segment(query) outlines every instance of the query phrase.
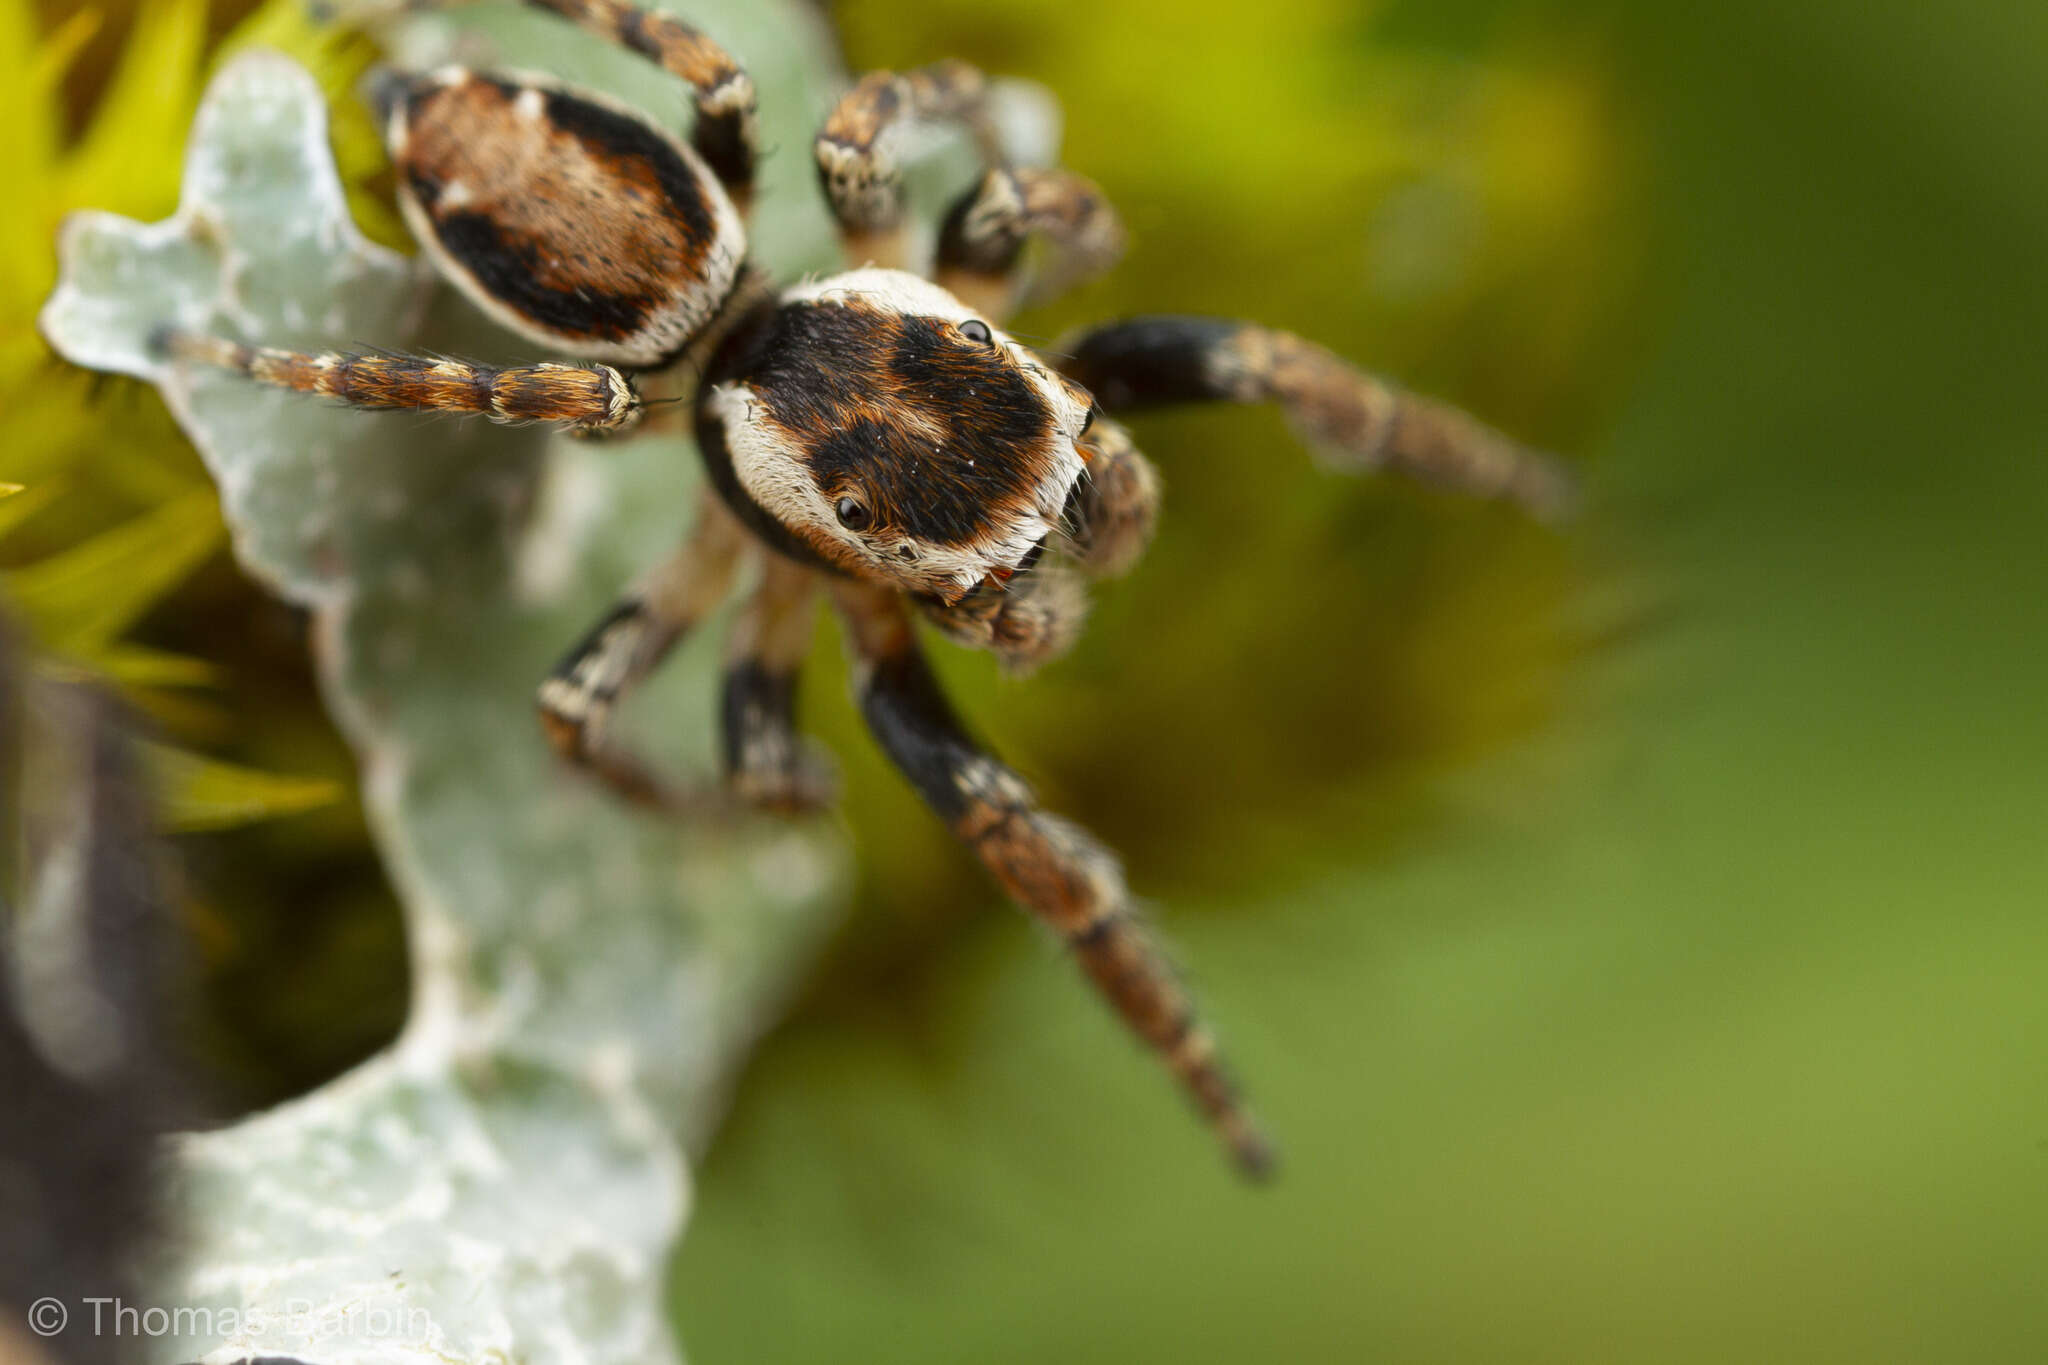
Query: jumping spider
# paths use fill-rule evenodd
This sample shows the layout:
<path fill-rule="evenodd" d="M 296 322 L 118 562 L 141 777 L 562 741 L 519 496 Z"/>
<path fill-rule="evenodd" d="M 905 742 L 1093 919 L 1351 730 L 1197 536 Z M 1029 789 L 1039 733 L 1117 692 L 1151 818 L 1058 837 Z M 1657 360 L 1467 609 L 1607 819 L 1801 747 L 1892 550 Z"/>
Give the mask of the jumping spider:
<path fill-rule="evenodd" d="M 687 143 L 616 102 L 540 79 L 452 69 L 386 79 L 376 93 L 404 217 L 431 260 L 476 306 L 537 346 L 580 362 L 498 368 L 399 354 L 288 353 L 175 330 L 158 338 L 171 355 L 363 407 L 448 411 L 614 432 L 642 420 L 656 395 L 691 417 L 710 486 L 684 545 L 614 606 L 539 688 L 544 733 L 564 758 L 637 801 L 673 809 L 685 798 L 606 737 L 612 710 L 727 593 L 743 560 L 759 561 L 759 580 L 736 625 L 721 704 L 726 791 L 746 803 L 795 812 L 827 803 L 832 783 L 795 730 L 796 676 L 821 588 L 844 620 L 860 708 L 886 753 L 1014 899 L 1061 937 L 1126 1024 L 1163 1057 L 1247 1173 L 1265 1173 L 1273 1158 L 1164 958 L 1133 911 L 1114 857 L 1081 830 L 1041 810 L 1026 783 L 973 741 L 939 690 L 912 618 L 1026 668 L 1070 643 L 1083 614 L 1083 579 L 1126 570 L 1146 545 L 1156 516 L 1157 475 L 1111 415 L 1181 401 L 1279 402 L 1306 438 L 1351 470 L 1388 467 L 1551 513 L 1569 492 L 1558 467 L 1455 411 L 1403 393 L 1300 338 L 1243 323 L 1164 315 L 1111 323 L 1067 339 L 1041 357 L 1000 330 L 1024 290 L 1023 247 L 1037 236 L 1065 280 L 1107 268 L 1123 245 L 1115 215 L 1095 186 L 1068 171 L 1007 165 L 989 124 L 984 77 L 960 62 L 863 77 L 829 114 L 813 150 L 851 270 L 779 289 L 748 259 L 745 223 L 756 159 L 754 87 L 744 69 L 699 30 L 623 0 L 531 0 L 657 63 L 693 87 L 696 123 Z M 988 166 L 945 217 L 931 280 L 911 272 L 892 132 L 908 120 L 955 119 L 976 133 Z"/>

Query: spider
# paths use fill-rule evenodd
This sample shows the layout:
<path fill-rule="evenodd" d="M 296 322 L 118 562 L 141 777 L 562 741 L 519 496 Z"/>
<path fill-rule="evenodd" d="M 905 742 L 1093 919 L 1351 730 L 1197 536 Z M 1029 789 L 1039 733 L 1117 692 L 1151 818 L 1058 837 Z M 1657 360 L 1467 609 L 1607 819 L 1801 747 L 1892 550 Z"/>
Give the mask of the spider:
<path fill-rule="evenodd" d="M 832 800 L 832 776 L 796 729 L 797 673 L 821 593 L 844 621 L 858 706 L 885 753 L 1014 900 L 1058 935 L 1124 1022 L 1163 1059 L 1246 1174 L 1265 1175 L 1275 1160 L 1185 993 L 1132 904 L 1115 857 L 1081 829 L 1043 810 L 1024 781 L 973 739 L 937 685 L 914 623 L 1028 669 L 1069 645 L 1085 612 L 1084 580 L 1129 569 L 1154 528 L 1159 479 L 1115 416 L 1168 402 L 1276 402 L 1341 469 L 1390 468 L 1552 514 L 1570 495 L 1560 467 L 1454 410 L 1400 391 L 1302 338 L 1247 323 L 1177 316 L 1135 318 L 1086 330 L 1039 355 L 1001 330 L 1026 293 L 1025 244 L 1037 238 L 1052 279 L 1067 283 L 1112 265 L 1124 236 L 1102 192 L 1071 171 L 1008 164 L 993 131 L 984 76 L 961 62 L 863 76 L 829 113 L 812 149 L 850 269 L 780 288 L 748 259 L 745 223 L 756 161 L 754 87 L 742 66 L 697 28 L 622 0 L 530 0 L 647 58 L 692 87 L 696 117 L 687 141 L 616 102 L 545 79 L 454 69 L 383 77 L 374 92 L 405 220 L 436 268 L 483 312 L 561 361 L 499 368 L 422 355 L 262 350 L 217 337 L 165 329 L 156 340 L 169 355 L 362 407 L 459 412 L 601 434 L 689 417 L 708 478 L 685 542 L 617 601 L 539 687 L 541 729 L 562 758 L 640 804 L 678 811 L 691 798 L 608 736 L 613 712 L 756 560 L 759 574 L 733 628 L 721 704 L 724 797 L 779 812 L 811 812 Z M 914 272 L 893 134 L 910 120 L 954 120 L 973 132 L 986 166 L 944 217 L 930 278 Z"/>

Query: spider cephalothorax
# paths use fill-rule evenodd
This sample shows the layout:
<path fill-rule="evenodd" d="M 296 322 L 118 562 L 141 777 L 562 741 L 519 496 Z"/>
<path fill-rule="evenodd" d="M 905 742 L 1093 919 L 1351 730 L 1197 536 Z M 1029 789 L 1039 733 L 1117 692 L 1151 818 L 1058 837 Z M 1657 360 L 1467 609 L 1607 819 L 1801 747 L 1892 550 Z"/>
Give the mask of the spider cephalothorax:
<path fill-rule="evenodd" d="M 1452 409 L 1406 394 L 1303 339 L 1242 322 L 1163 316 L 1108 324 L 1062 342 L 1052 363 L 1006 335 L 1001 324 L 1024 295 L 1025 241 L 1041 238 L 1060 284 L 1108 266 L 1124 239 L 1102 192 L 1071 172 L 1002 163 L 979 73 L 959 63 L 863 77 L 828 117 L 813 150 L 852 270 L 777 291 L 745 258 L 744 213 L 753 195 L 755 93 L 743 69 L 700 31 L 624 0 L 531 0 L 653 60 L 694 88 L 697 121 L 687 143 L 623 106 L 540 79 L 450 71 L 385 81 L 378 95 L 406 219 L 441 272 L 480 308 L 536 345 L 576 360 L 498 368 L 430 357 L 285 351 L 165 326 L 158 335 L 171 355 L 362 406 L 448 411 L 609 432 L 645 416 L 635 372 L 690 414 L 712 490 L 682 546 L 612 607 L 540 687 L 543 730 L 564 757 L 635 800 L 674 811 L 699 805 L 609 738 L 614 708 L 728 593 L 743 562 L 759 564 L 752 595 L 735 623 L 721 703 L 726 794 L 757 807 L 809 811 L 831 798 L 831 779 L 796 729 L 796 682 L 821 588 L 844 621 L 862 712 L 888 755 L 1012 897 L 1059 935 L 1126 1024 L 1158 1052 L 1249 1173 L 1272 1162 L 1192 1006 L 1133 907 L 1114 857 L 1082 831 L 1042 810 L 1028 785 L 975 742 L 947 704 L 917 639 L 919 614 L 954 640 L 1030 667 L 1070 643 L 1084 614 L 1083 580 L 1122 572 L 1142 553 L 1155 521 L 1160 480 L 1114 416 L 1164 402 L 1275 402 L 1340 469 L 1394 469 L 1552 514 L 1570 495 L 1559 467 Z M 962 119 L 992 162 L 943 219 L 932 282 L 911 273 L 891 132 L 907 119 Z"/>
<path fill-rule="evenodd" d="M 713 366 L 706 416 L 719 424 L 736 485 L 748 498 L 825 564 L 885 579 L 952 604 L 992 576 L 1000 584 L 1037 555 L 1055 528 L 1085 464 L 1075 444 L 1090 422 L 1093 399 L 937 286 L 901 271 L 866 269 L 798 286 L 741 328 Z"/>

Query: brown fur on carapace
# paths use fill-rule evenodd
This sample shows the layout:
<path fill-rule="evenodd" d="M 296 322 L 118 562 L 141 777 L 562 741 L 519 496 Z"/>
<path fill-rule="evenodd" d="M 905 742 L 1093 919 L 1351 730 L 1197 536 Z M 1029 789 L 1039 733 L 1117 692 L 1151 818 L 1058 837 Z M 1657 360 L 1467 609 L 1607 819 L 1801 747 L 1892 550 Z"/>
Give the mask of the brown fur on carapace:
<path fill-rule="evenodd" d="M 1018 524 L 1050 519 L 1043 500 L 1071 454 L 1046 399 L 1005 345 L 972 339 L 947 320 L 904 312 L 853 294 L 785 303 L 756 319 L 718 360 L 714 380 L 743 386 L 754 437 L 789 454 L 828 505 L 850 497 L 867 513 L 862 540 L 888 546 L 891 566 L 912 582 L 927 555 L 957 552 L 995 558 Z M 844 543 L 824 528 L 795 523 L 788 527 L 829 561 L 854 567 Z"/>

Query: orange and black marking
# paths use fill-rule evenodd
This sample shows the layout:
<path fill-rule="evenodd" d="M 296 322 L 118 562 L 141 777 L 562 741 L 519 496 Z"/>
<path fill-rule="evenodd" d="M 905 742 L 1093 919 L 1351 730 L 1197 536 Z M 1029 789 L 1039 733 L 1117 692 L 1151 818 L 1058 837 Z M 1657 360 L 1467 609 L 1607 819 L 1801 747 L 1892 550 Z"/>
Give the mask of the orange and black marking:
<path fill-rule="evenodd" d="M 391 78 L 379 92 L 403 210 L 413 232 L 480 307 L 533 341 L 583 357 L 638 367 L 658 365 L 678 351 L 715 316 L 738 278 L 745 242 L 736 210 L 696 154 L 625 108 L 541 83 L 511 81 L 451 68 L 422 79 Z"/>
<path fill-rule="evenodd" d="M 757 156 L 757 95 L 751 77 L 727 51 L 699 30 L 667 14 L 614 0 L 527 0 L 531 5 L 557 14 L 602 37 L 651 60 L 692 87 L 697 111 L 691 143 L 743 212 L 751 195 Z"/>
<path fill-rule="evenodd" d="M 878 742 L 928 803 L 978 856 L 1014 900 L 1060 936 L 1121 1019 L 1163 1059 L 1222 1139 L 1239 1168 L 1254 1178 L 1271 1174 L 1276 1154 L 1248 1112 L 1172 968 L 1135 913 L 1114 857 L 1081 829 L 1042 810 L 1026 783 L 970 739 L 941 691 L 895 594 L 849 583 L 835 590 L 856 653 L 856 683 L 863 713 Z"/>
<path fill-rule="evenodd" d="M 953 567 L 964 555 L 994 559 L 1018 525 L 1048 527 L 1060 506 L 1045 500 L 1072 457 L 1048 402 L 1007 348 L 995 344 L 985 326 L 977 334 L 939 318 L 906 313 L 856 295 L 781 304 L 743 324 L 714 361 L 708 383 L 731 385 L 744 396 L 748 440 L 776 451 L 819 494 L 818 506 L 859 510 L 859 532 L 901 580 L 952 600 L 969 586 L 953 582 Z M 774 514 L 734 471 L 736 435 L 714 418 L 699 421 L 700 442 L 716 483 L 773 546 L 806 561 L 862 574 L 875 566 L 819 521 Z"/>
<path fill-rule="evenodd" d="M 1574 481 L 1561 465 L 1447 405 L 1414 395 L 1355 367 L 1328 350 L 1292 334 L 1247 323 L 1210 318 L 1158 316 L 1107 324 L 1062 344 L 1062 370 L 1088 388 L 1113 413 L 1191 401 L 1278 402 L 1303 436 L 1341 469 L 1389 469 L 1468 493 L 1512 501 L 1543 517 L 1568 513 L 1575 497 Z"/>
<path fill-rule="evenodd" d="M 644 411 L 627 377 L 609 366 L 544 363 L 530 366 L 492 367 L 450 359 L 382 352 L 310 353 L 248 346 L 213 336 L 166 328 L 155 336 L 155 347 L 169 358 L 230 369 L 264 385 L 322 396 L 362 408 L 431 411 L 481 415 L 500 422 L 550 422 L 593 431 L 615 431 L 630 426 Z"/>

